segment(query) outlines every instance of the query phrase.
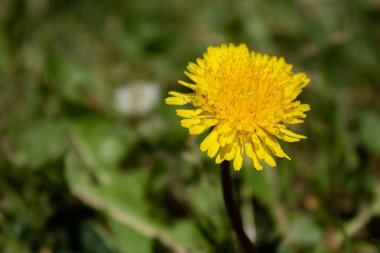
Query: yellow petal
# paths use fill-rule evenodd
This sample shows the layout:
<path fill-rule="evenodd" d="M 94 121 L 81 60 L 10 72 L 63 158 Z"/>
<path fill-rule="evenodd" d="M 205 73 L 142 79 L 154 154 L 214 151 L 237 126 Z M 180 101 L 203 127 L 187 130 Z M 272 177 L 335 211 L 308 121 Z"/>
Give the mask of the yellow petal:
<path fill-rule="evenodd" d="M 269 166 L 274 167 L 276 166 L 276 162 L 275 161 L 267 149 L 265 147 L 265 154 L 264 159 Z"/>
<path fill-rule="evenodd" d="M 260 142 L 260 141 L 256 133 L 253 133 L 252 135 L 252 139 L 253 143 L 255 143 L 259 144 Z"/>
<path fill-rule="evenodd" d="M 196 83 L 198 83 L 201 79 L 197 76 L 193 74 L 186 71 L 184 73 L 192 80 Z"/>
<path fill-rule="evenodd" d="M 216 159 L 216 163 L 219 164 L 223 161 L 226 160 L 226 154 L 230 152 L 232 148 L 232 144 L 227 144 L 227 145 L 223 147 L 222 145 Z"/>
<path fill-rule="evenodd" d="M 204 119 L 196 118 L 199 119 L 200 124 L 195 124 L 189 127 L 190 134 L 193 135 L 201 134 L 202 133 L 209 128 L 218 124 L 218 120 L 214 119 Z"/>
<path fill-rule="evenodd" d="M 290 119 L 285 119 L 284 122 L 288 124 L 297 124 L 305 122 L 303 121 L 305 120 L 301 120 L 296 118 L 288 118 Z"/>
<path fill-rule="evenodd" d="M 169 97 L 165 99 L 165 101 L 167 104 L 174 105 L 184 105 L 192 102 L 194 98 L 195 94 L 194 93 L 186 94 L 181 93 L 173 91 L 171 91 L 170 90 L 169 95 L 171 95 L 174 97 Z"/>
<path fill-rule="evenodd" d="M 201 123 L 201 119 L 196 117 L 192 117 L 194 118 L 184 119 L 182 119 L 181 122 L 181 126 L 186 127 L 184 128 L 188 128 L 194 125 Z"/>
<path fill-rule="evenodd" d="M 264 130 L 259 127 L 256 130 L 260 138 L 263 143 L 268 145 L 270 144 L 275 145 L 276 141 L 277 142 L 275 138 L 270 134 Z"/>
<path fill-rule="evenodd" d="M 241 169 L 243 161 L 243 155 L 244 149 L 238 145 L 233 163 L 234 170 L 239 171 Z"/>
<path fill-rule="evenodd" d="M 218 129 L 218 133 L 220 133 L 219 137 L 219 141 L 222 147 L 223 146 L 224 146 L 228 144 L 233 142 L 235 138 L 235 131 L 233 131 L 232 128 L 230 132 L 222 132 L 219 130 Z"/>
<path fill-rule="evenodd" d="M 216 164 L 219 164 L 225 160 L 225 158 L 221 156 L 221 152 L 219 152 L 215 160 Z"/>
<path fill-rule="evenodd" d="M 278 133 L 277 132 L 276 137 L 287 142 L 297 142 L 301 140 L 297 138 L 290 137 L 282 133 Z"/>
<path fill-rule="evenodd" d="M 232 131 L 229 133 L 221 136 L 223 136 L 223 139 L 224 143 L 232 143 L 234 141 L 236 134 L 234 131 Z"/>
<path fill-rule="evenodd" d="M 198 76 L 203 76 L 205 71 L 203 70 L 205 69 L 200 68 L 197 64 L 190 62 L 187 67 L 188 70 L 192 73 Z"/>
<path fill-rule="evenodd" d="M 191 84 L 183 81 L 181 80 L 179 80 L 178 83 L 193 90 L 197 89 L 196 88 L 196 85 L 195 84 Z"/>
<path fill-rule="evenodd" d="M 257 168 L 255 169 L 259 171 L 263 170 L 263 166 L 257 156 L 258 155 L 254 155 L 252 158 L 254 168 Z"/>
<path fill-rule="evenodd" d="M 211 127 L 208 125 L 202 124 L 198 124 L 196 125 L 191 125 L 193 126 L 189 127 L 189 131 L 191 135 L 197 135 L 202 133 L 209 128 Z"/>
<path fill-rule="evenodd" d="M 189 98 L 181 97 L 169 97 L 165 99 L 165 103 L 171 105 L 185 105 L 192 102 L 191 101 Z"/>
<path fill-rule="evenodd" d="M 263 167 L 260 161 L 257 156 L 256 152 L 254 151 L 253 146 L 251 142 L 245 142 L 245 144 L 244 145 L 247 156 L 251 158 L 253 162 L 254 167 L 258 170 L 262 170 L 263 168 Z"/>
<path fill-rule="evenodd" d="M 291 160 L 291 158 L 286 154 L 278 143 L 278 141 L 276 145 L 268 145 L 269 148 L 274 155 L 278 157 L 284 157 L 288 159 L 289 160 Z"/>
<path fill-rule="evenodd" d="M 231 128 L 230 124 L 226 123 L 220 123 L 217 128 L 218 133 L 221 134 L 228 133 L 232 131 L 232 126 Z"/>
<path fill-rule="evenodd" d="M 264 148 L 261 142 L 259 143 L 254 143 L 254 150 L 257 155 L 259 159 L 264 159 L 265 153 Z"/>
<path fill-rule="evenodd" d="M 203 112 L 201 109 L 193 110 L 181 109 L 177 109 L 176 111 L 177 115 L 182 117 L 185 118 L 191 118 L 196 116 Z"/>
<path fill-rule="evenodd" d="M 226 160 L 230 161 L 235 157 L 238 146 L 238 145 L 236 142 L 232 144 L 231 150 L 227 153 L 226 154 L 225 156 Z"/>
<path fill-rule="evenodd" d="M 208 150 L 207 155 L 211 158 L 212 158 L 218 153 L 220 146 L 220 144 L 219 143 L 215 141 L 216 142 L 212 142 Z"/>
<path fill-rule="evenodd" d="M 204 60 L 200 58 L 197 58 L 196 61 L 199 67 L 204 68 L 205 64 L 204 66 Z"/>
<path fill-rule="evenodd" d="M 172 91 L 171 90 L 168 94 L 173 96 L 176 97 L 181 97 L 190 98 L 195 96 L 195 94 L 193 93 L 186 94 L 178 92 Z"/>
<path fill-rule="evenodd" d="M 251 142 L 245 142 L 244 145 L 247 156 L 252 158 L 254 154 L 253 147 Z"/>
<path fill-rule="evenodd" d="M 214 129 L 202 142 L 200 146 L 201 151 L 203 151 L 203 152 L 207 150 L 208 150 L 212 143 L 217 142 L 217 139 L 218 135 L 216 131 Z"/>
<path fill-rule="evenodd" d="M 308 137 L 301 135 L 297 134 L 288 130 L 284 128 L 279 130 L 281 131 L 279 132 L 281 132 L 290 137 L 301 139 L 305 139 Z"/>
<path fill-rule="evenodd" d="M 306 104 L 301 104 L 298 108 L 300 111 L 305 112 L 310 110 L 310 108 L 311 110 L 310 105 Z"/>

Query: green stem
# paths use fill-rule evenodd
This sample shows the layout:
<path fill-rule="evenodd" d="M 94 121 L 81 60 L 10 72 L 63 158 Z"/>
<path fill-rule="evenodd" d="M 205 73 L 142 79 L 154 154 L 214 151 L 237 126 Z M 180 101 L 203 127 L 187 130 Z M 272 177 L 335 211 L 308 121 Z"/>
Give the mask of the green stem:
<path fill-rule="evenodd" d="M 256 251 L 255 247 L 244 231 L 241 216 L 239 212 L 234 199 L 233 186 L 232 179 L 230 173 L 230 164 L 227 160 L 221 163 L 221 176 L 223 196 L 228 215 L 232 225 L 235 231 L 240 244 L 245 253 L 255 253 Z"/>

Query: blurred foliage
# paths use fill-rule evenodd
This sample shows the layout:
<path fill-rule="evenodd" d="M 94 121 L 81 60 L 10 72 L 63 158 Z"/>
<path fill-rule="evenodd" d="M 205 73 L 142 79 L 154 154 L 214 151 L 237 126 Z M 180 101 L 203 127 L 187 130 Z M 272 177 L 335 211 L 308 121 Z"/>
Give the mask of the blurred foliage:
<path fill-rule="evenodd" d="M 11 253 L 89 252 L 93 253 L 210 252 L 239 252 L 233 231 L 227 219 L 221 195 L 217 166 L 198 150 L 200 138 L 189 137 L 173 110 L 163 103 L 166 91 L 176 86 L 188 62 L 200 56 L 208 46 L 231 42 L 246 43 L 254 50 L 283 56 L 294 65 L 295 70 L 306 72 L 312 81 L 300 98 L 312 107 L 305 125 L 295 130 L 308 136 L 308 140 L 291 145 L 283 144 L 293 161 L 280 160 L 277 168 L 256 172 L 248 162 L 242 172 L 234 174 L 246 230 L 256 239 L 260 252 L 366 252 L 380 252 L 380 28 L 380 2 L 376 0 L 356 1 L 352 0 L 238 1 L 165 0 L 161 1 L 39 0 L 1 0 L 0 5 L 0 252 Z M 128 86 L 137 82 L 156 83 L 161 91 L 156 94 L 136 94 L 136 107 L 152 96 L 159 96 L 159 101 L 144 114 L 136 115 L 117 110 L 115 97 L 119 87 Z"/>

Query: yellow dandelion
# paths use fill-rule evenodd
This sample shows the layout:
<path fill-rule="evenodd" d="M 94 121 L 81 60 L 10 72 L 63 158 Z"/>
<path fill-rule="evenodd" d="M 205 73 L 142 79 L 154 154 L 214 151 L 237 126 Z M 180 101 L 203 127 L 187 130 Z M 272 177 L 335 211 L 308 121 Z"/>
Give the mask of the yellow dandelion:
<path fill-rule="evenodd" d="M 217 164 L 225 160 L 229 161 L 233 160 L 234 170 L 241 170 L 244 154 L 252 159 L 254 167 L 258 170 L 262 170 L 262 159 L 272 168 L 276 165 L 273 155 L 290 159 L 280 146 L 278 139 L 288 142 L 295 142 L 306 138 L 287 129 L 288 124 L 302 123 L 310 106 L 295 100 L 302 90 L 310 81 L 305 73 L 293 73 L 291 65 L 286 63 L 284 59 L 249 51 L 245 43 L 238 46 L 231 44 L 219 47 L 209 47 L 203 57 L 197 59 L 195 64 L 190 62 L 185 73 L 194 83 L 185 82 L 180 80 L 179 83 L 191 89 L 193 93 L 185 94 L 173 91 L 169 92 L 170 97 L 166 98 L 166 103 L 172 105 L 181 105 L 192 104 L 196 109 L 176 109 L 177 114 L 182 117 L 181 125 L 189 130 L 190 134 L 197 135 L 212 127 L 212 130 L 200 145 L 200 149 L 205 152 L 212 158 L 216 156 L 215 160 Z"/>

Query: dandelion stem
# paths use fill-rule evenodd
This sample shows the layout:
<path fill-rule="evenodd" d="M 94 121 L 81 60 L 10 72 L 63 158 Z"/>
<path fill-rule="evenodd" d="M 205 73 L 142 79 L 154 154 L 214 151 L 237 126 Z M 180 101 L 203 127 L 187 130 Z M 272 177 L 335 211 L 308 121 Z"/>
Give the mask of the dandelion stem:
<path fill-rule="evenodd" d="M 222 188 L 224 201 L 230 221 L 237 235 L 239 242 L 245 253 L 256 253 L 255 247 L 244 231 L 241 216 L 236 205 L 234 198 L 233 186 L 232 179 L 230 173 L 230 161 L 225 161 L 221 163 L 221 174 Z"/>

